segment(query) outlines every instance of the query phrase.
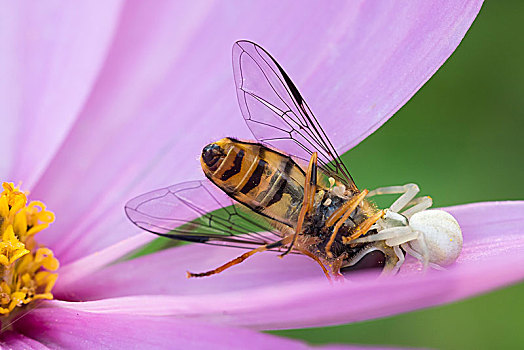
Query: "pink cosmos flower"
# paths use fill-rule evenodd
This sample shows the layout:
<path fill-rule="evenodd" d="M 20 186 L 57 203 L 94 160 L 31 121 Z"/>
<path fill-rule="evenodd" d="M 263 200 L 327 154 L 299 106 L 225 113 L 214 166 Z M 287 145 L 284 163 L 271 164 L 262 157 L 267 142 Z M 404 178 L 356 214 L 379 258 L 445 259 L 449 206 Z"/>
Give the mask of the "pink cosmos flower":
<path fill-rule="evenodd" d="M 331 3 L 320 8 L 276 1 L 209 3 L 156 2 L 154 7 L 142 2 L 104 2 L 104 7 L 94 3 L 12 4 L 13 9 L 0 13 L 1 76 L 0 87 L 3 158 L 1 169 L 4 180 L 18 182 L 57 215 L 54 224 L 37 235 L 38 242 L 52 249 L 60 262 L 53 300 L 42 302 L 18 319 L 0 337 L 2 344 L 13 348 L 127 346 L 230 347 L 263 344 L 267 347 L 300 347 L 304 344 L 227 326 L 273 329 L 328 325 L 379 317 L 456 300 L 511 283 L 524 277 L 524 268 L 519 257 L 524 241 L 518 230 L 524 222 L 524 202 L 483 203 L 447 208 L 458 220 L 464 233 L 464 249 L 456 264 L 445 272 L 416 273 L 418 262 L 407 260 L 399 277 L 378 280 L 366 273 L 355 274 L 348 283 L 331 287 L 313 262 L 299 255 L 277 260 L 273 254 L 262 254 L 214 278 L 186 280 L 185 270 L 206 270 L 239 255 L 237 250 L 196 245 L 174 248 L 125 262 L 121 258 L 155 237 L 135 230 L 121 210 L 129 198 L 155 188 L 202 177 L 197 158 L 203 145 L 230 134 L 247 139 L 251 137 L 238 112 L 230 64 L 230 48 L 235 39 L 248 38 L 268 48 L 287 69 L 340 153 L 358 144 L 397 111 L 453 52 L 478 13 L 482 1 L 465 0 L 460 2 L 388 3 L 363 2 Z"/>

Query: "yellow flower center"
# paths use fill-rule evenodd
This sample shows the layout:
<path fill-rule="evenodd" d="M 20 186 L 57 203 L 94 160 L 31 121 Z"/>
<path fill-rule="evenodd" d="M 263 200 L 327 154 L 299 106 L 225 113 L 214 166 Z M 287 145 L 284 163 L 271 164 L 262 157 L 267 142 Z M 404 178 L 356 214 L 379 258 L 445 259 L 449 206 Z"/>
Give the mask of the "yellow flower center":
<path fill-rule="evenodd" d="M 38 201 L 27 202 L 27 196 L 11 183 L 2 183 L 3 190 L 0 195 L 0 316 L 6 316 L 17 307 L 23 306 L 36 299 L 54 299 L 51 291 L 59 274 L 51 272 L 58 269 L 59 263 L 50 249 L 37 245 L 34 239 L 35 234 L 48 227 L 50 223 L 54 221 L 54 214 L 46 210 L 46 206 Z"/>

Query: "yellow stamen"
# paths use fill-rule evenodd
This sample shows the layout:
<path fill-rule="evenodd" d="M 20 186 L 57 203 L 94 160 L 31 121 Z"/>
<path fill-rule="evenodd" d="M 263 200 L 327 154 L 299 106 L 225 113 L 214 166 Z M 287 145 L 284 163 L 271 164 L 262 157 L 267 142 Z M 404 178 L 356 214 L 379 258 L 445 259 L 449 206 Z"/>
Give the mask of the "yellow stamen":
<path fill-rule="evenodd" d="M 42 202 L 36 201 L 27 202 L 27 194 L 21 191 L 12 183 L 2 183 L 3 190 L 0 195 L 0 315 L 5 317 L 11 313 L 16 307 L 20 307 L 38 299 L 54 299 L 51 291 L 59 275 L 54 272 L 58 269 L 59 263 L 51 250 L 36 243 L 34 239 L 35 234 L 48 227 L 54 220 L 54 214 L 46 209 L 46 207 Z"/>

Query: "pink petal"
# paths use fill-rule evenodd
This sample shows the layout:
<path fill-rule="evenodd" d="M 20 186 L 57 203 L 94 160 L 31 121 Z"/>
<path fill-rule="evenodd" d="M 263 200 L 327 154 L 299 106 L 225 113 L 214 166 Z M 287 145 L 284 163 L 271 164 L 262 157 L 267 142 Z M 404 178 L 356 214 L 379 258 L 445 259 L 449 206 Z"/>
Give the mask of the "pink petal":
<path fill-rule="evenodd" d="M 235 40 L 247 37 L 260 43 L 276 56 L 297 83 L 340 150 L 346 150 L 377 128 L 417 90 L 455 49 L 480 8 L 480 1 L 424 3 L 364 3 L 330 4 L 320 9 L 315 6 L 302 6 L 296 11 L 297 3 L 245 2 L 234 3 L 171 2 L 153 7 L 140 2 L 126 3 L 116 37 L 92 94 L 64 144 L 35 189 L 34 195 L 45 200 L 56 213 L 59 220 L 39 238 L 53 247 L 63 262 L 68 262 L 112 244 L 134 232 L 122 214 L 123 204 L 133 196 L 160 187 L 202 176 L 197 158 L 203 145 L 227 135 L 251 138 L 238 112 L 231 70 L 231 46 Z"/>
<path fill-rule="evenodd" d="M 322 116 L 327 134 L 334 142 L 337 149 L 345 151 L 355 146 L 376 130 L 407 102 L 447 59 L 457 47 L 480 10 L 483 1 L 460 1 L 450 2 L 442 1 L 410 2 L 407 7 L 405 3 L 364 1 L 358 4 L 352 3 L 353 7 L 349 12 L 341 11 L 341 15 L 355 14 L 347 28 L 339 28 L 338 35 L 347 30 L 351 33 L 349 38 L 341 37 L 331 47 L 331 56 L 342 55 L 347 63 L 343 65 L 332 65 L 325 71 L 323 66 L 317 66 L 316 70 L 304 85 L 304 94 L 310 98 L 310 104 L 318 116 Z M 319 81 L 325 82 L 323 87 Z"/>
<path fill-rule="evenodd" d="M 34 350 L 43 349 L 47 349 L 49 348 L 35 340 L 18 333 L 11 331 L 4 331 L 0 336 L 0 347 L 12 350 L 19 350 L 17 349 L 29 350 L 36 349 Z"/>
<path fill-rule="evenodd" d="M 309 348 L 306 344 L 293 340 L 255 332 L 245 329 L 237 329 L 172 318 L 151 317 L 132 315 L 120 315 L 98 314 L 60 308 L 49 307 L 36 309 L 29 313 L 14 324 L 16 330 L 25 335 L 38 340 L 50 348 L 91 349 L 95 348 L 128 349 L 132 348 L 207 349 L 284 349 L 305 349 Z M 340 346 L 326 348 L 349 348 Z"/>
<path fill-rule="evenodd" d="M 522 253 L 524 246 L 524 201 L 471 204 L 447 208 L 458 220 L 463 230 L 464 250 L 456 263 L 446 271 L 429 271 L 425 276 L 420 272 L 421 264 L 411 259 L 405 263 L 400 275 L 377 280 L 374 273 L 353 274 L 345 283 L 331 286 L 323 276 L 319 268 L 306 258 L 299 256 L 289 256 L 282 260 L 271 254 L 261 254 L 217 276 L 200 279 L 185 279 L 185 269 L 190 268 L 198 271 L 214 267 L 239 254 L 223 248 L 204 247 L 197 245 L 181 247 L 115 265 L 90 276 L 88 285 L 81 283 L 70 285 L 66 293 L 59 297 L 71 300 L 98 300 L 90 302 L 78 303 L 76 307 L 94 312 L 105 312 L 153 315 L 168 315 L 260 329 L 276 329 L 321 326 L 352 322 L 391 315 L 454 301 L 513 283 L 524 278 L 524 267 Z"/>
<path fill-rule="evenodd" d="M 132 252 L 153 240 L 155 238 L 151 234 L 144 232 L 144 233 L 136 235 L 115 244 L 100 251 L 95 252 L 92 254 L 64 266 L 61 266 L 58 272 L 60 277 L 53 291 L 59 293 L 61 289 L 66 289 L 69 284 L 80 281 L 87 276 L 107 265 Z"/>
<path fill-rule="evenodd" d="M 58 148 L 87 99 L 93 84 L 99 72 L 112 39 L 119 16 L 120 1 L 105 2 L 103 7 L 88 1 L 77 3 L 48 2 L 42 3 L 7 2 L 0 13 L 0 77 L 0 115 L 2 119 L 1 138 L 2 159 L 0 170 L 3 179 L 15 182 L 22 181 L 25 189 L 30 189 L 44 170 Z"/>

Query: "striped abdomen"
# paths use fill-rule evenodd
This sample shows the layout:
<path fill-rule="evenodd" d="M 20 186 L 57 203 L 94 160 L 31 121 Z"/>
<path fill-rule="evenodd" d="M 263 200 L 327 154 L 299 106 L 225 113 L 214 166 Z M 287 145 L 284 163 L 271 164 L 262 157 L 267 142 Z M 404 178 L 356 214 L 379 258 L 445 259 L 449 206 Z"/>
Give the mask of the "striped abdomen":
<path fill-rule="evenodd" d="M 205 174 L 208 178 L 231 197 L 255 211 L 294 228 L 302 204 L 304 192 L 305 173 L 290 157 L 270 149 L 260 144 L 244 142 L 229 138 L 225 138 L 205 147 L 202 152 L 201 164 Z"/>

